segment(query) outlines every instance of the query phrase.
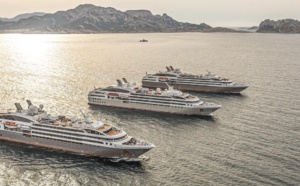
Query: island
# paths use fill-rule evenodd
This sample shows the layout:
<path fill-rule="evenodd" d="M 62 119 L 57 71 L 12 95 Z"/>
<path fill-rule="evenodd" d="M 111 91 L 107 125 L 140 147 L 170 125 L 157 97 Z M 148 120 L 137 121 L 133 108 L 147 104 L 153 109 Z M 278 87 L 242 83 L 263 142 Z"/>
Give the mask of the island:
<path fill-rule="evenodd" d="M 268 19 L 265 20 L 261 22 L 257 31 L 259 33 L 300 33 L 300 23 L 298 20 L 290 19 L 284 19 L 276 21 Z"/>

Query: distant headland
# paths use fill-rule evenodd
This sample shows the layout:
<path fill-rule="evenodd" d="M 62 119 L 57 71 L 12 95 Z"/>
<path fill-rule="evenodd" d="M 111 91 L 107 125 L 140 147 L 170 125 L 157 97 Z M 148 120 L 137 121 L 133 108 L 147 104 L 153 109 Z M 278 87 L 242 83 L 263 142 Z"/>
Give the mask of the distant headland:
<path fill-rule="evenodd" d="M 257 31 L 257 32 L 262 33 L 300 33 L 300 22 L 297 20 L 290 19 L 286 19 L 275 21 L 267 19 L 261 22 Z"/>
<path fill-rule="evenodd" d="M 259 27 L 255 26 L 249 28 L 241 27 L 236 29 L 221 27 L 212 27 L 205 23 L 197 24 L 176 21 L 171 17 L 166 14 L 160 15 L 154 15 L 148 10 L 130 10 L 123 12 L 110 7 L 106 8 L 89 4 L 84 4 L 65 11 L 61 11 L 51 14 L 40 12 L 22 14 L 10 19 L 6 18 L 0 18 L 0 33 L 56 33 L 60 34 L 79 33 L 143 33 L 160 32 L 164 33 L 175 32 L 232 32 L 247 33 L 251 32 L 266 33 L 300 33 L 300 22 L 292 19 L 287 19 L 276 21 L 266 20 L 260 23 Z"/>
<path fill-rule="evenodd" d="M 244 32 L 232 29 L 220 27 L 216 27 L 214 28 L 204 23 L 198 24 L 179 22 L 166 14 L 160 15 L 154 15 L 148 10 L 130 10 L 123 12 L 110 7 L 106 8 L 89 4 L 84 4 L 76 7 L 76 8 L 64 11 L 59 11 L 53 14 L 37 13 L 31 14 L 22 14 L 12 19 L 0 18 L 0 33 L 137 33 L 160 32 Z"/>

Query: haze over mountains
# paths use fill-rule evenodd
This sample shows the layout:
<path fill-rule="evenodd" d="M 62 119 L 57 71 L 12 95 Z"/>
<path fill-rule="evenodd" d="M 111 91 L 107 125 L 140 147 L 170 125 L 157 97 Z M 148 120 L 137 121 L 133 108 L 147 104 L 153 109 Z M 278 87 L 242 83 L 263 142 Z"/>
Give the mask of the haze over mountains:
<path fill-rule="evenodd" d="M 89 4 L 84 4 L 76 7 L 76 8 L 64 11 L 59 11 L 53 14 L 48 14 L 40 12 L 26 14 L 22 14 L 10 19 L 6 18 L 0 18 L 0 32 L 3 33 L 79 33 L 132 33 L 155 32 L 248 32 L 247 29 L 240 29 L 236 30 L 227 28 L 217 27 L 214 28 L 204 23 L 199 24 L 195 24 L 179 22 L 166 14 L 160 15 L 154 15 L 148 10 L 130 10 L 123 12 L 110 7 L 106 8 Z M 280 23 L 268 20 L 262 22 L 256 32 L 288 33 L 300 33 L 300 21 L 288 19 L 290 20 L 280 20 Z"/>
<path fill-rule="evenodd" d="M 42 16 L 46 14 L 47 13 L 41 12 L 35 12 L 33 13 L 26 13 L 18 15 L 13 18 L 0 18 L 0 21 L 7 22 L 16 22 L 20 20 L 20 19 L 24 19 L 28 18 L 32 16 Z"/>

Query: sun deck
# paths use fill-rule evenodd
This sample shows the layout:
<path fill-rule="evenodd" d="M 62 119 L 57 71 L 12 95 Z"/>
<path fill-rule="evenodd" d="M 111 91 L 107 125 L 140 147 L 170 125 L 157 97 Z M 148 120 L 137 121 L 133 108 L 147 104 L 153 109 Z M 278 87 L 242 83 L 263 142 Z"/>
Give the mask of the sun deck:
<path fill-rule="evenodd" d="M 120 133 L 120 131 L 112 129 L 112 130 L 107 133 L 106 134 L 110 136 L 112 136 L 116 135 Z"/>
<path fill-rule="evenodd" d="M 106 124 L 104 124 L 103 127 L 97 129 L 97 131 L 102 132 L 104 132 L 110 129 L 111 128 L 112 128 L 110 125 Z"/>

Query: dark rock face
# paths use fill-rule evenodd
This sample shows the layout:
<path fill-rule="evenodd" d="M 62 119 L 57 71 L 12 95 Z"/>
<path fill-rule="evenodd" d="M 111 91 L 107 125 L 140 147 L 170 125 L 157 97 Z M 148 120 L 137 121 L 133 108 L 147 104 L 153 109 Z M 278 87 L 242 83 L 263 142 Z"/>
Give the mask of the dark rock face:
<path fill-rule="evenodd" d="M 267 19 L 261 22 L 257 31 L 257 32 L 262 33 L 300 33 L 300 22 L 297 20 L 290 19 L 286 19 L 275 21 Z"/>
<path fill-rule="evenodd" d="M 104 33 L 149 32 L 204 32 L 215 31 L 217 30 L 204 23 L 198 24 L 183 23 L 175 20 L 166 14 L 160 15 L 153 15 L 149 10 L 129 10 L 125 12 L 122 12 L 113 8 L 107 8 L 86 4 L 77 6 L 76 8 L 65 11 L 59 11 L 53 14 L 46 14 L 42 16 L 33 16 L 14 22 L 0 22 L 0 32 L 9 32 L 13 31 L 29 33 Z M 234 31 L 230 29 L 224 29 L 227 31 Z M 217 31 L 221 31 L 223 30 L 218 28 Z"/>
<path fill-rule="evenodd" d="M 135 17 L 151 17 L 154 15 L 150 12 L 152 11 L 146 10 L 127 10 L 125 13 Z"/>

